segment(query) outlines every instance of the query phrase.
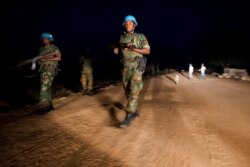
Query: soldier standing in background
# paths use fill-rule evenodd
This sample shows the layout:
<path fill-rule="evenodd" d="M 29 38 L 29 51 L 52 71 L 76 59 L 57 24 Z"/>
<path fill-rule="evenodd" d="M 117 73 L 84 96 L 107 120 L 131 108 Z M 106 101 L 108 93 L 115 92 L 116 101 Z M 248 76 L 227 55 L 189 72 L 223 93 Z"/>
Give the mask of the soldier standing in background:
<path fill-rule="evenodd" d="M 201 67 L 199 70 L 201 72 L 200 76 L 201 74 L 201 79 L 205 79 L 206 76 L 205 75 L 206 68 L 204 64 L 202 62 Z"/>
<path fill-rule="evenodd" d="M 146 59 L 142 56 L 150 54 L 150 47 L 147 39 L 143 34 L 134 32 L 136 26 L 138 25 L 135 16 L 129 15 L 124 18 L 123 26 L 125 30 L 124 34 L 120 38 L 120 47 L 114 48 L 114 53 L 117 54 L 121 51 L 123 59 L 123 67 L 122 76 L 123 88 L 124 88 L 127 101 L 126 111 L 126 115 L 124 120 L 119 126 L 122 128 L 128 127 L 131 121 L 139 114 L 137 108 L 138 104 L 138 100 L 139 94 L 143 87 L 142 76 L 144 72 L 146 64 Z"/>
<path fill-rule="evenodd" d="M 93 71 L 92 64 L 93 58 L 91 54 L 90 49 L 86 49 L 84 55 L 81 56 L 80 63 L 82 65 L 81 78 L 80 80 L 82 85 L 82 94 L 85 95 L 89 95 L 89 96 L 93 95 Z"/>
<path fill-rule="evenodd" d="M 189 63 L 189 79 L 193 79 L 193 74 L 194 68 L 191 63 L 190 65 Z"/>

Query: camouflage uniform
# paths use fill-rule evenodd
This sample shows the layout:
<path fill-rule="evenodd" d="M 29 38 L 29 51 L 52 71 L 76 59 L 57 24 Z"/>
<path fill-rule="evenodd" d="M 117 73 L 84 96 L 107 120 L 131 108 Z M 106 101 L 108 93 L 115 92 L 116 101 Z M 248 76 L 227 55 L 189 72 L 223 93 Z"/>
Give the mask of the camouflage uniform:
<path fill-rule="evenodd" d="M 81 80 L 83 91 L 83 93 L 85 93 L 93 90 L 93 72 L 91 60 L 89 57 L 85 57 L 83 56 L 80 61 L 81 64 L 82 62 L 82 65 Z"/>
<path fill-rule="evenodd" d="M 41 62 L 40 63 L 41 67 L 40 76 L 41 85 L 40 94 L 40 102 L 44 103 L 48 103 L 51 104 L 52 102 L 51 92 L 51 88 L 54 77 L 57 73 L 57 71 L 58 61 L 43 61 Z M 48 46 L 44 46 L 40 48 L 40 55 L 47 53 L 60 53 L 59 49 L 55 45 L 52 45 Z M 50 56 L 53 57 L 53 55 Z"/>
<path fill-rule="evenodd" d="M 138 97 L 140 92 L 143 87 L 142 76 L 143 72 L 137 69 L 138 65 L 138 58 L 143 56 L 142 54 L 132 51 L 124 49 L 122 49 L 123 63 L 122 81 L 125 92 L 126 98 L 128 102 L 127 103 L 127 109 L 125 109 L 129 112 L 136 112 L 138 103 Z M 131 44 L 135 46 L 137 48 L 150 48 L 149 44 L 146 38 L 143 34 L 135 33 L 128 33 L 130 34 L 125 34 L 120 37 L 120 45 L 127 44 Z"/>

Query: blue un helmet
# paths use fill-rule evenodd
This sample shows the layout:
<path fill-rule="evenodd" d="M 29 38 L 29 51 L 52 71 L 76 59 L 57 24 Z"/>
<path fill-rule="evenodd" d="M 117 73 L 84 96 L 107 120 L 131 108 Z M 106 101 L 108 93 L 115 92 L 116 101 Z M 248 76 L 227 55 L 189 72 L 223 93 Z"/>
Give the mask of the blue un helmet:
<path fill-rule="evenodd" d="M 136 25 L 134 26 L 138 26 L 138 24 L 135 17 L 131 15 L 127 15 L 124 20 L 123 25 L 124 26 L 127 21 L 131 21 Z"/>
<path fill-rule="evenodd" d="M 41 36 L 41 38 L 47 38 L 51 41 L 55 41 L 54 40 L 53 36 L 49 33 L 42 33 Z"/>

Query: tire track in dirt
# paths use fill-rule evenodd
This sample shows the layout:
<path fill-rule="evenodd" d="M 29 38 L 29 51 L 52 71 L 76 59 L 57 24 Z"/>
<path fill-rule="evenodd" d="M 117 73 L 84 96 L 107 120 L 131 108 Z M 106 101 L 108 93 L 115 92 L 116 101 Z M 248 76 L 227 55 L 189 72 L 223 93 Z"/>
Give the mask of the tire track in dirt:
<path fill-rule="evenodd" d="M 78 97 L 74 97 L 71 101 L 70 99 L 71 103 L 69 104 L 67 104 L 67 102 L 63 102 L 66 103 L 63 109 L 60 112 L 54 111 L 45 116 L 39 116 L 44 119 L 45 119 L 44 122 L 48 121 L 48 123 L 53 122 L 53 125 L 56 121 L 55 120 L 59 118 L 62 121 L 71 124 L 69 123 L 73 123 L 69 121 L 76 121 L 77 123 L 77 116 L 82 114 L 80 109 L 81 107 L 81 105 L 78 109 L 76 104 L 79 104 L 79 100 L 83 100 L 82 99 Z M 24 157 L 35 150 L 36 150 L 46 145 L 46 143 L 50 142 L 50 141 L 58 138 L 62 138 L 68 132 L 62 131 L 60 131 L 64 133 L 60 133 L 60 132 L 57 134 L 52 134 L 47 138 L 42 137 L 42 141 L 41 141 L 37 143 L 36 141 L 36 145 L 32 145 L 28 148 L 26 148 L 17 154 L 13 156 L 12 157 L 10 160 L 5 161 L 5 164 L 9 164 L 10 163 L 16 159 L 21 159 L 19 158 Z M 85 109 L 87 110 L 93 106 L 93 104 L 86 104 L 82 107 L 86 107 Z M 22 120 L 23 124 L 25 121 L 25 120 L 30 122 L 30 118 L 24 118 L 26 119 Z M 86 116 L 81 117 L 84 118 L 86 120 L 91 120 Z M 68 113 L 71 111 L 73 111 L 72 113 Z M 82 123 L 79 122 L 80 126 Z M 55 116 L 57 117 L 53 117 L 53 115 Z M 36 121 L 40 121 L 39 119 Z M 86 126 L 84 127 L 88 127 L 90 126 Z M 77 128 L 77 127 L 78 126 L 74 127 Z M 61 123 L 60 126 L 62 125 Z M 54 126 L 53 129 L 55 128 Z"/>
<path fill-rule="evenodd" d="M 118 92 L 118 94 L 106 92 L 106 93 L 100 95 L 101 99 L 97 97 L 92 99 L 93 103 L 90 108 L 85 108 L 79 112 L 74 114 L 69 117 L 65 117 L 56 119 L 59 124 L 64 124 L 66 129 L 73 135 L 77 136 L 83 139 L 92 145 L 92 147 L 98 150 L 102 150 L 106 152 L 110 155 L 115 155 L 111 152 L 107 152 L 107 150 L 114 150 L 117 145 L 121 146 L 121 141 L 117 139 L 121 136 L 121 130 L 112 125 L 107 124 L 108 120 L 111 119 L 108 113 L 114 102 L 118 99 L 123 99 L 123 94 Z M 98 113 L 95 114 L 93 110 L 96 110 Z M 109 94 L 114 96 L 109 98 Z M 92 117 L 94 120 L 89 119 Z M 116 156 L 111 156 L 114 157 Z"/>
<path fill-rule="evenodd" d="M 144 81 L 144 88 L 141 93 L 139 105 L 140 111 L 140 117 L 135 119 L 129 128 L 123 129 L 117 128 L 114 124 L 124 119 L 123 102 L 125 102 L 124 92 L 121 86 L 113 87 L 92 97 L 77 95 L 56 103 L 56 110 L 40 118 L 34 119 L 31 117 L 8 124 L 5 124 L 5 130 L 13 129 L 6 137 L 11 137 L 15 132 L 13 128 L 19 125 L 21 130 L 25 133 L 25 137 L 20 136 L 21 141 L 12 148 L 22 144 L 28 144 L 26 148 L 20 148 L 19 152 L 25 154 L 16 156 L 10 155 L 11 160 L 4 164 L 10 166 L 56 166 L 86 166 L 135 167 L 141 166 L 148 167 L 156 166 L 165 167 L 247 167 L 247 154 L 240 154 L 243 152 L 233 150 L 231 146 L 222 139 L 222 135 L 214 128 L 222 124 L 216 123 L 222 120 L 220 115 L 229 114 L 229 110 L 222 111 L 218 114 L 215 108 L 221 92 L 224 93 L 223 84 L 219 84 L 218 88 L 213 91 L 213 85 L 218 81 L 214 80 L 197 80 L 191 81 L 181 77 L 181 81 L 178 86 L 164 76 L 158 76 L 152 79 Z M 41 139 L 33 136 L 38 130 L 42 130 Z M 237 109 L 232 107 L 238 100 L 231 99 L 232 105 L 228 106 Z M 249 125 L 245 121 L 244 124 L 238 124 L 238 127 L 242 127 Z M 29 130 L 28 124 L 33 124 L 33 130 Z M 29 136 L 33 141 L 25 143 Z M 229 122 L 231 120 L 228 115 L 225 121 Z M 245 89 L 236 89 L 233 91 L 241 91 Z M 245 155 L 242 159 L 238 159 L 241 155 Z M 249 97 L 245 93 L 243 97 Z M 227 99 L 220 102 L 225 103 Z M 224 107 L 222 104 L 219 109 Z M 241 116 L 236 118 L 240 120 Z"/>
<path fill-rule="evenodd" d="M 175 110 L 175 107 L 171 106 L 176 103 L 176 101 L 168 102 L 172 94 L 167 93 L 173 91 L 172 88 L 167 87 L 161 83 L 159 85 L 159 81 L 163 78 L 158 78 L 152 82 L 145 96 L 152 95 L 153 98 L 151 102 L 148 98 L 144 98 L 142 110 L 143 118 L 140 122 L 143 122 L 144 125 L 142 129 L 141 126 L 138 126 L 145 136 L 142 138 L 140 147 L 133 154 L 137 159 L 137 165 L 148 167 L 155 166 L 155 165 L 164 167 L 183 166 L 190 166 L 194 167 L 191 162 L 189 156 L 187 152 L 183 153 L 183 149 L 186 150 L 183 146 L 178 138 L 184 135 L 181 128 L 183 124 L 181 120 Z M 180 142 L 176 142 L 177 139 Z"/>
<path fill-rule="evenodd" d="M 237 163 L 237 159 L 235 159 L 235 155 L 234 154 L 222 141 L 219 137 L 210 130 L 206 123 L 202 118 L 202 117 L 197 114 L 196 115 L 191 108 L 192 112 L 188 112 L 189 110 L 187 106 L 186 108 L 186 112 L 181 112 L 184 122 L 185 120 L 185 125 L 188 127 L 193 138 L 202 151 L 201 153 L 206 154 L 207 157 L 210 163 L 210 166 L 231 167 L 239 166 L 242 164 Z"/>
<path fill-rule="evenodd" d="M 163 124 L 170 129 L 166 132 L 167 136 L 163 138 L 169 138 L 169 143 L 168 141 L 164 142 L 168 145 L 167 149 L 169 150 L 168 157 L 165 161 L 165 164 L 170 167 L 174 166 L 179 167 L 179 166 L 192 167 L 207 167 L 208 162 L 203 155 L 198 152 L 195 147 L 195 144 L 192 137 L 191 137 L 189 129 L 185 125 L 185 123 L 182 117 L 181 112 L 187 112 L 185 107 L 188 102 L 186 98 L 183 95 L 181 88 L 186 84 L 184 81 L 180 82 L 180 85 L 175 85 L 174 83 L 168 82 L 164 77 L 165 81 L 162 84 L 162 92 L 165 92 L 166 100 L 164 107 L 168 109 L 168 113 L 169 119 L 167 119 L 168 124 Z M 157 99 L 161 101 L 161 98 Z M 163 109 L 159 111 L 164 111 Z M 160 115 L 163 116 L 163 114 Z"/>
<path fill-rule="evenodd" d="M 184 121 L 186 126 L 188 127 L 193 138 L 200 148 L 204 150 L 206 155 L 210 162 L 211 166 L 232 167 L 239 166 L 243 167 L 245 163 L 244 163 L 243 159 L 239 158 L 239 153 L 237 153 L 228 145 L 224 142 L 221 138 L 212 128 L 208 122 L 207 118 L 205 118 L 203 113 L 206 113 L 206 115 L 212 114 L 215 107 L 207 106 L 214 103 L 211 101 L 216 101 L 218 96 L 216 90 L 210 85 L 214 85 L 214 81 L 205 81 L 207 82 L 202 84 L 203 88 L 199 84 L 198 88 L 192 88 L 189 90 L 192 94 L 184 90 L 182 90 L 184 94 L 193 95 L 188 97 L 189 99 L 193 99 L 185 108 L 185 112 L 180 112 Z M 197 97 L 202 96 L 204 92 L 204 88 L 211 90 L 208 94 L 207 90 L 206 93 L 209 95 L 202 99 Z M 224 110 L 215 110 L 215 111 L 224 113 L 223 112 L 228 110 L 224 106 Z M 216 87 L 220 92 L 225 88 L 220 88 L 217 83 Z M 218 122 L 220 118 L 218 116 L 217 120 Z M 235 90 L 239 91 L 238 89 Z M 221 93 L 224 94 L 224 92 Z M 234 102 L 236 101 L 231 101 Z"/>
<path fill-rule="evenodd" d="M 28 157 L 35 152 L 54 140 L 60 139 L 64 137 L 64 136 L 68 133 L 64 131 L 60 131 L 61 127 L 57 127 L 56 130 L 54 124 L 50 125 L 47 126 L 47 127 L 35 125 L 34 128 L 30 128 L 31 130 L 26 129 L 26 128 L 23 124 L 27 123 L 26 120 L 28 120 L 31 124 L 30 119 L 22 120 L 22 126 L 20 126 L 17 130 L 17 131 L 25 133 L 26 134 L 24 134 L 18 138 L 14 131 L 9 133 L 8 137 L 15 136 L 14 138 L 16 142 L 12 144 L 14 145 L 10 147 L 9 148 L 8 153 L 5 157 L 1 164 L 3 165 L 1 166 L 21 166 L 17 164 L 28 163 L 29 163 L 29 159 L 27 162 L 25 161 L 22 162 L 22 159 L 26 159 L 23 157 Z M 36 120 L 40 122 L 38 124 L 42 123 L 39 120 L 38 120 Z M 45 134 L 45 129 L 47 129 Z M 30 166 L 34 166 L 32 165 L 27 165 Z M 48 130 L 51 129 L 52 127 L 52 130 Z"/>
<path fill-rule="evenodd" d="M 179 85 L 174 93 L 175 96 L 172 97 L 172 100 L 177 102 L 179 101 L 183 101 L 184 103 L 180 103 L 177 107 L 177 111 L 181 116 L 184 122 L 184 125 L 187 129 L 192 135 L 193 140 L 198 144 L 200 150 L 195 150 L 203 154 L 204 154 L 205 151 L 206 157 L 203 156 L 203 161 L 209 162 L 210 166 L 220 166 L 225 167 L 238 166 L 242 165 L 235 159 L 235 154 L 227 147 L 219 137 L 210 130 L 205 121 L 199 113 L 193 109 L 187 104 L 184 102 L 189 100 L 183 100 L 186 98 L 184 94 L 185 91 L 183 91 L 181 86 Z M 201 99 L 197 99 L 198 95 L 197 93 L 197 97 L 191 97 L 194 99 L 199 100 Z M 202 86 L 206 87 L 207 82 Z M 205 103 L 202 108 L 206 108 Z M 190 152 L 194 153 L 195 149 Z M 166 86 L 170 86 L 168 82 Z M 195 104 L 190 104 L 191 107 Z M 199 159 L 202 159 L 201 155 Z"/>
<path fill-rule="evenodd" d="M 140 118 L 135 120 L 132 124 L 130 128 L 126 129 L 120 129 L 113 126 L 111 127 L 107 126 L 99 127 L 97 128 L 102 129 L 97 133 L 92 133 L 91 131 L 91 134 L 95 134 L 95 136 L 88 136 L 88 139 L 91 140 L 91 145 L 100 150 L 107 152 L 107 154 L 112 155 L 112 157 L 117 157 L 121 160 L 127 162 L 125 163 L 133 162 L 133 158 L 135 154 L 128 154 L 128 152 L 132 152 L 136 150 L 135 146 L 139 146 L 141 145 L 141 141 L 146 137 L 144 133 L 138 133 L 138 129 L 135 128 L 137 125 Z M 123 94 L 113 96 L 111 101 L 113 102 L 115 98 L 116 99 L 123 98 Z M 137 159 L 138 158 L 134 159 L 134 163 L 130 163 L 132 164 L 130 165 L 137 164 Z M 109 104 L 111 103 L 107 102 L 107 101 L 103 103 Z M 112 151 L 107 151 L 107 150 L 111 150 Z M 94 119 L 98 119 L 100 118 L 96 118 Z M 144 124 L 142 125 L 146 125 L 148 124 Z"/>

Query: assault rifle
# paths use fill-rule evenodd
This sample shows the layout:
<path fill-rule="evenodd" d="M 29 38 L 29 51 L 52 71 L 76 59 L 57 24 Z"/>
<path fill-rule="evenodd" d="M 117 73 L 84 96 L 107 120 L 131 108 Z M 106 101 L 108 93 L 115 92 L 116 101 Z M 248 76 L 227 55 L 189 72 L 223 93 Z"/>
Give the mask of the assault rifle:
<path fill-rule="evenodd" d="M 120 43 L 120 47 L 118 48 L 125 49 L 126 48 L 132 50 L 136 48 L 136 46 L 130 43 Z"/>
<path fill-rule="evenodd" d="M 145 57 L 137 57 L 137 59 L 136 59 L 138 64 L 137 65 L 137 69 L 143 73 L 144 73 L 146 68 L 147 58 Z M 122 49 L 128 48 L 127 49 L 132 51 L 132 50 L 136 48 L 136 46 L 130 43 L 121 43 L 120 46 L 121 50 Z"/>
<path fill-rule="evenodd" d="M 53 56 L 55 53 L 53 52 L 47 52 L 49 53 L 45 53 L 37 56 L 30 59 L 25 60 L 20 62 L 20 63 L 13 67 L 8 70 L 8 71 L 16 69 L 18 67 L 23 66 L 21 65 L 26 65 L 32 63 L 32 65 L 31 69 L 34 70 L 36 66 L 36 61 L 37 61 L 42 58 Z"/>

